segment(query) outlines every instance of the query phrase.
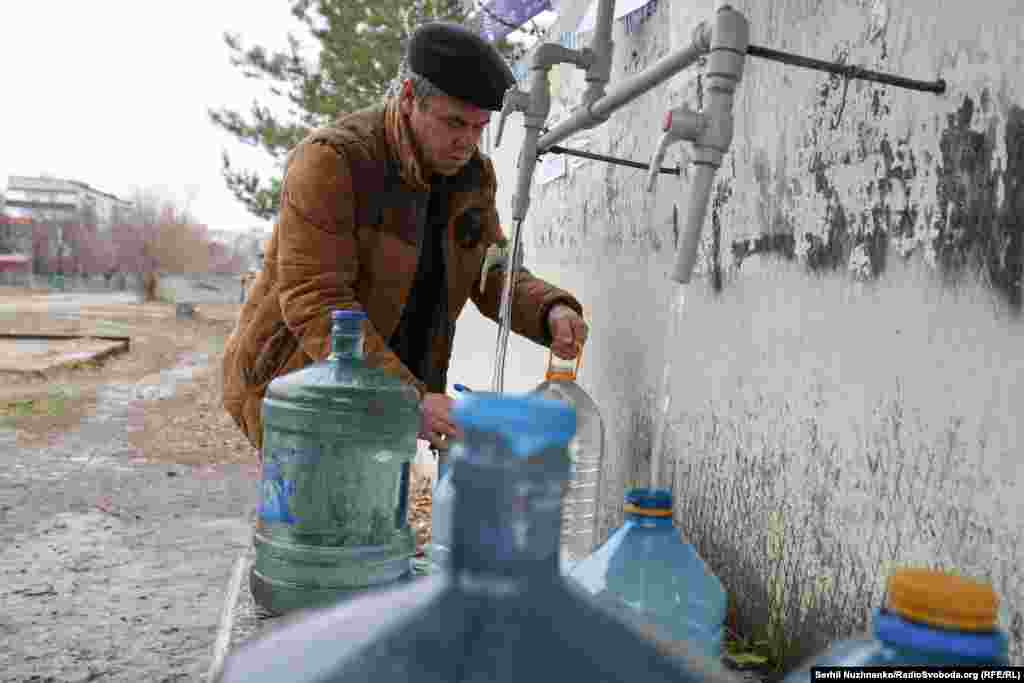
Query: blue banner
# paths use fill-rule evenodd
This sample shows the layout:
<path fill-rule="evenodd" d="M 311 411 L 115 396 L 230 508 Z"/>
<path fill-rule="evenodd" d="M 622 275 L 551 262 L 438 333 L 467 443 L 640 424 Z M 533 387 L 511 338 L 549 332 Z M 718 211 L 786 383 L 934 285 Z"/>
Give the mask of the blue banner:
<path fill-rule="evenodd" d="M 481 9 L 482 19 L 481 34 L 484 39 L 493 42 L 503 38 L 542 12 L 552 8 L 549 0 L 488 0 Z"/>

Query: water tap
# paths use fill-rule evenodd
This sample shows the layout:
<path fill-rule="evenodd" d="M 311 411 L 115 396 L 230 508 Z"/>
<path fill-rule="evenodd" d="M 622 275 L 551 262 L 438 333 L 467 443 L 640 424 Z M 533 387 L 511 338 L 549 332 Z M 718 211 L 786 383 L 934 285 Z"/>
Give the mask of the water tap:
<path fill-rule="evenodd" d="M 684 104 L 667 112 L 662 127 L 663 132 L 651 162 L 648 175 L 647 190 L 651 193 L 655 188 L 661 165 L 668 147 L 673 143 L 684 140 L 693 142 L 707 129 L 707 117 L 695 111 L 686 104 Z"/>
<path fill-rule="evenodd" d="M 653 191 L 660 163 L 669 145 L 680 140 L 690 140 L 693 146 L 692 162 L 694 169 L 690 190 L 686 221 L 672 279 L 680 283 L 688 283 L 691 277 L 712 188 L 714 176 L 731 143 L 733 135 L 733 101 L 736 88 L 741 79 L 749 40 L 749 27 L 745 17 L 727 4 L 717 10 L 711 34 L 711 41 L 706 74 L 706 101 L 703 110 L 698 113 L 684 105 L 668 112 L 663 127 L 664 132 L 653 158 L 648 178 L 648 191 Z"/>

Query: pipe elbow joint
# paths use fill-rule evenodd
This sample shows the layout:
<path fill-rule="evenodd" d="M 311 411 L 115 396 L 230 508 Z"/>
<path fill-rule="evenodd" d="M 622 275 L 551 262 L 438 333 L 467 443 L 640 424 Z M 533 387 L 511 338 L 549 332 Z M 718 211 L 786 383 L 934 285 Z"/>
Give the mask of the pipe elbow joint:
<path fill-rule="evenodd" d="M 565 47 L 556 43 L 542 43 L 534 52 L 530 69 L 547 71 L 555 65 L 562 63 L 571 63 L 585 67 L 590 60 L 583 52 Z"/>
<path fill-rule="evenodd" d="M 705 20 L 701 20 L 694 28 L 692 35 L 692 42 L 695 48 L 704 53 L 710 52 L 713 32 L 711 25 Z"/>

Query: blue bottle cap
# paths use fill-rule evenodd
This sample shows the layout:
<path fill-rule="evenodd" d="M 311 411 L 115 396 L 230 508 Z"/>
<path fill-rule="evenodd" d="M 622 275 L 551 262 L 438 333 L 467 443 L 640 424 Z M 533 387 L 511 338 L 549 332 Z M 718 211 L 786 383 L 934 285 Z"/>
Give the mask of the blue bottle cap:
<path fill-rule="evenodd" d="M 364 320 L 368 317 L 365 312 L 348 309 L 336 309 L 332 311 L 331 316 L 332 321 L 351 320 Z"/>
<path fill-rule="evenodd" d="M 628 491 L 625 497 L 625 505 L 645 510 L 673 510 L 673 497 L 671 491 L 663 489 L 636 488 Z"/>
<path fill-rule="evenodd" d="M 461 428 L 493 433 L 502 436 L 515 456 L 525 458 L 549 448 L 567 445 L 576 432 L 576 410 L 567 403 L 530 395 L 509 395 L 475 392 L 465 392 L 452 408 L 452 416 Z"/>

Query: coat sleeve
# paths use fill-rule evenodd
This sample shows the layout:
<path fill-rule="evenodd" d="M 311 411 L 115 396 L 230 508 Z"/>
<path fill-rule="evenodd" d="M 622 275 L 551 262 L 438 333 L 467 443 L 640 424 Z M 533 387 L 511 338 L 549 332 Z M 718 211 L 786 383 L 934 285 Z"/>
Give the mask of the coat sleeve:
<path fill-rule="evenodd" d="M 302 142 L 290 156 L 282 192 L 279 222 L 278 271 L 281 310 L 285 323 L 298 340 L 304 352 L 315 361 L 325 360 L 330 350 L 330 312 L 337 308 L 365 309 L 354 297 L 359 269 L 350 168 L 345 152 L 336 146 L 314 139 Z M 427 388 L 393 353 L 368 319 L 365 323 L 364 355 L 368 365 L 380 368 L 415 388 L 421 398 Z"/>
<path fill-rule="evenodd" d="M 559 303 L 567 305 L 583 316 L 582 306 L 573 295 L 533 275 L 520 261 L 518 277 L 512 299 L 512 331 L 533 341 L 542 346 L 549 347 L 552 339 L 547 322 L 547 316 L 552 307 Z M 478 277 L 471 294 L 472 300 L 482 314 L 498 323 L 502 292 L 506 273 L 509 266 L 506 259 L 499 259 Z M 495 201 L 496 187 L 491 159 L 485 159 L 486 178 L 490 179 L 487 190 L 490 195 L 487 209 L 483 216 L 484 240 L 489 245 L 505 242 L 506 238 L 500 225 Z M 482 294 L 480 286 L 480 277 L 485 280 Z"/>

